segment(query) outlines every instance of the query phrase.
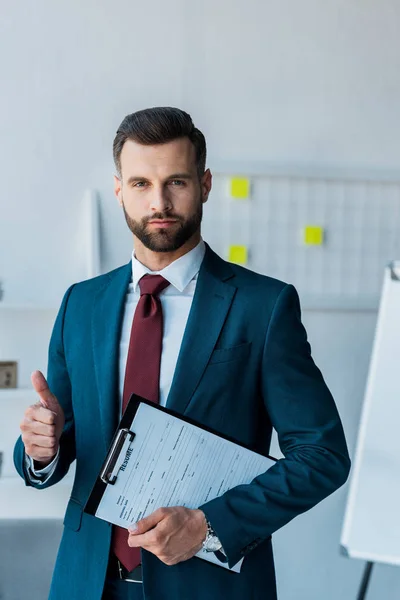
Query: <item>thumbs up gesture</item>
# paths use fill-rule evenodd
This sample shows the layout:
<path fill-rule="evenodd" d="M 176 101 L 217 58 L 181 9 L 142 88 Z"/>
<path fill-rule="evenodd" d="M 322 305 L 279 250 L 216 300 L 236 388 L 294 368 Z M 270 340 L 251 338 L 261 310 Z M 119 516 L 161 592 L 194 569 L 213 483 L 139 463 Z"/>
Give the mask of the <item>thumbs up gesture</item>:
<path fill-rule="evenodd" d="M 32 384 L 39 397 L 39 401 L 35 404 L 28 407 L 24 414 L 20 427 L 22 434 L 22 440 L 24 444 L 26 453 L 29 456 L 36 462 L 35 466 L 39 468 L 43 468 L 49 464 L 55 456 L 58 450 L 60 437 L 63 430 L 65 420 L 63 410 L 57 399 L 52 393 L 44 376 L 40 371 L 33 371 L 31 378 Z"/>

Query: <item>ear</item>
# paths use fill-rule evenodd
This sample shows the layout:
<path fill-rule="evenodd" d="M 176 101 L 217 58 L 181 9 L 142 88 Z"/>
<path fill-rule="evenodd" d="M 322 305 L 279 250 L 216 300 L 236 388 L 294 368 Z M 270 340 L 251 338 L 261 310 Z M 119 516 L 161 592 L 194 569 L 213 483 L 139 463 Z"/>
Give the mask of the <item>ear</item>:
<path fill-rule="evenodd" d="M 116 175 L 114 175 L 114 192 L 117 198 L 120 205 L 121 206 L 123 205 L 122 200 L 122 182 L 120 178 Z"/>
<path fill-rule="evenodd" d="M 203 203 L 207 202 L 209 194 L 212 188 L 212 175 L 210 169 L 207 169 L 202 177 L 201 181 L 201 185 L 203 194 Z"/>

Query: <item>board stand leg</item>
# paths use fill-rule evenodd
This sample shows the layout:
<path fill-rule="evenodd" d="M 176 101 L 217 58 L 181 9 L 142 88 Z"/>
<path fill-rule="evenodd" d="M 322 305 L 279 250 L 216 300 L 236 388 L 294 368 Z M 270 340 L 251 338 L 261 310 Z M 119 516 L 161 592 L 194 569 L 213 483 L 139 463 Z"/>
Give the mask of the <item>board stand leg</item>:
<path fill-rule="evenodd" d="M 372 570 L 374 562 L 367 562 L 365 566 L 363 577 L 357 598 L 357 600 L 365 600 L 368 589 L 369 584 Z"/>

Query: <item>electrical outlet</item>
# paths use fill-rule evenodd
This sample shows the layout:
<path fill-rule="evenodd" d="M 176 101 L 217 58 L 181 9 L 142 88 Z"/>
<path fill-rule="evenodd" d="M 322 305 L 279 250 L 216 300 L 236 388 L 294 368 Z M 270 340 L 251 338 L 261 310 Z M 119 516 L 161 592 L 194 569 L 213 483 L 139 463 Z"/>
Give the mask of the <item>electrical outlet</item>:
<path fill-rule="evenodd" d="M 15 388 L 17 387 L 17 361 L 0 361 L 0 389 Z"/>

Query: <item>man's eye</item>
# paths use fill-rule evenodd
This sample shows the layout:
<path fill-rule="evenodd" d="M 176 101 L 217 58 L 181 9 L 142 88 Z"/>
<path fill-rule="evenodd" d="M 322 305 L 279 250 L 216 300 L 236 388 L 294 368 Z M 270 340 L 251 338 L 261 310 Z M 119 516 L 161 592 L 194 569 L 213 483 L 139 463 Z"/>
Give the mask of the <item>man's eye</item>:
<path fill-rule="evenodd" d="M 143 181 L 139 181 L 135 183 L 134 186 L 135 187 L 144 187 L 146 184 L 147 183 Z"/>
<path fill-rule="evenodd" d="M 171 180 L 171 182 L 172 184 L 180 186 L 185 184 L 185 182 L 181 180 Z"/>

